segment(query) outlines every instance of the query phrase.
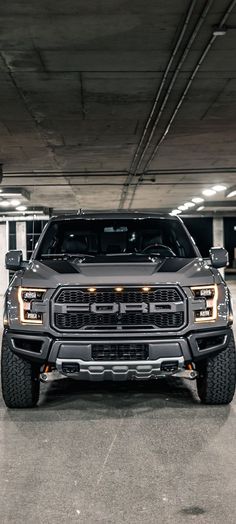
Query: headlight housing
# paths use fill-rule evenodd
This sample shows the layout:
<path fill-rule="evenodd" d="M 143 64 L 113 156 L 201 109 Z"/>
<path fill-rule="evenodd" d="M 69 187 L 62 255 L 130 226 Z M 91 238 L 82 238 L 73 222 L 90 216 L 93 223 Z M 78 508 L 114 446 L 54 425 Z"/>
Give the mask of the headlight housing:
<path fill-rule="evenodd" d="M 193 294 L 195 299 L 205 299 L 205 309 L 194 310 L 195 319 L 194 317 L 194 322 L 204 322 L 215 321 L 218 315 L 217 311 L 218 299 L 218 288 L 216 284 L 215 285 L 203 286 L 195 286 L 190 288 Z"/>
<path fill-rule="evenodd" d="M 43 324 L 43 313 L 37 312 L 32 311 L 32 306 L 34 302 L 42 302 L 46 291 L 46 289 L 36 288 L 27 288 L 19 287 L 18 292 L 19 311 L 19 315 L 21 323 L 28 324 Z"/>

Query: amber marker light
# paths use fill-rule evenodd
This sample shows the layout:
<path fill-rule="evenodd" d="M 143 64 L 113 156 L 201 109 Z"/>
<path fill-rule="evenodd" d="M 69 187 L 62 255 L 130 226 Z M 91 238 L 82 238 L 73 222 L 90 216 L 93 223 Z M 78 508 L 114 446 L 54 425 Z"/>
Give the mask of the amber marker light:
<path fill-rule="evenodd" d="M 116 286 L 115 291 L 120 292 L 124 291 L 123 290 L 123 287 L 117 287 Z"/>
<path fill-rule="evenodd" d="M 92 287 L 88 288 L 88 291 L 91 292 L 95 292 L 96 290 L 96 288 L 95 287 Z"/>
<path fill-rule="evenodd" d="M 148 287 L 144 286 L 146 287 L 142 287 L 142 291 L 146 292 L 150 291 L 150 287 Z"/>

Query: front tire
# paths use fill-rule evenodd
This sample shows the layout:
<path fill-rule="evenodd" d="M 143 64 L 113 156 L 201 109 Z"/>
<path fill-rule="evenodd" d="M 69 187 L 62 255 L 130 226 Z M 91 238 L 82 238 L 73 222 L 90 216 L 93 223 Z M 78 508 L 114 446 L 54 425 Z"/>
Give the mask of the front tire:
<path fill-rule="evenodd" d="M 5 338 L 3 336 L 1 362 L 1 374 L 2 392 L 5 403 L 8 408 L 32 408 L 37 404 L 39 397 L 40 384 L 39 377 L 39 369 L 34 366 L 28 361 L 21 358 L 12 352 Z"/>
<path fill-rule="evenodd" d="M 199 374 L 197 381 L 197 386 L 198 394 L 202 403 L 210 405 L 218 405 L 229 404 L 232 400 L 235 392 L 236 378 L 236 357 L 234 337 L 232 333 L 229 343 L 226 349 L 214 356 L 210 357 L 197 365 L 197 370 Z"/>

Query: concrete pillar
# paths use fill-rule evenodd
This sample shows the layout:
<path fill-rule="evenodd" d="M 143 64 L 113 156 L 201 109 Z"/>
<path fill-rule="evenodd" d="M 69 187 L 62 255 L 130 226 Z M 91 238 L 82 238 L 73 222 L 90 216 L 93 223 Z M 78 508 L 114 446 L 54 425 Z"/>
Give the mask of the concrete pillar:
<path fill-rule="evenodd" d="M 214 217 L 213 220 L 213 246 L 216 247 L 224 247 L 224 222 L 222 217 Z"/>
<path fill-rule="evenodd" d="M 23 260 L 26 260 L 27 255 L 26 240 L 26 222 L 24 221 L 18 221 L 20 222 L 16 222 L 16 248 L 17 250 L 21 250 L 23 253 Z"/>
<path fill-rule="evenodd" d="M 214 217 L 213 220 L 213 246 L 216 247 L 224 247 L 224 224 L 223 217 Z M 224 269 L 223 267 L 220 271 L 224 279 Z"/>
<path fill-rule="evenodd" d="M 8 285 L 8 270 L 5 269 L 5 255 L 8 250 L 8 222 L 6 223 L 0 223 L 0 330 L 1 332 L 2 324 L 2 312 L 3 300 L 6 289 Z"/>

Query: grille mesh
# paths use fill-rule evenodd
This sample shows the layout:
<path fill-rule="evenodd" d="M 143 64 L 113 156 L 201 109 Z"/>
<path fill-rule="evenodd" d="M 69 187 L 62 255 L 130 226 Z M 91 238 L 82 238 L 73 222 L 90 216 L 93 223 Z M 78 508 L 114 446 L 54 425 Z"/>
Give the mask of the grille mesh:
<path fill-rule="evenodd" d="M 183 324 L 184 316 L 184 312 L 179 312 L 171 313 L 173 312 L 153 313 L 150 314 L 146 313 L 141 313 L 131 312 L 119 315 L 113 314 L 79 313 L 81 312 L 70 312 L 65 314 L 61 313 L 55 313 L 55 326 L 62 330 L 65 329 L 76 330 L 86 326 L 93 326 L 97 327 L 101 326 L 130 326 L 134 325 L 141 326 L 153 325 L 161 329 L 170 328 L 178 328 Z"/>
<path fill-rule="evenodd" d="M 94 344 L 92 347 L 92 358 L 97 361 L 114 361 L 137 360 L 147 360 L 149 355 L 149 350 L 147 344 L 104 344 L 106 345 L 98 344 Z"/>
<path fill-rule="evenodd" d="M 56 303 L 71 304 L 81 303 L 85 304 L 98 303 L 112 303 L 116 302 L 125 303 L 158 302 L 174 302 L 182 300 L 182 298 L 179 292 L 176 288 L 161 288 L 153 289 L 147 292 L 144 292 L 135 288 L 130 288 L 124 289 L 121 293 L 111 289 L 100 289 L 95 292 L 88 292 L 87 290 L 83 291 L 82 289 L 62 289 L 56 299 Z"/>

